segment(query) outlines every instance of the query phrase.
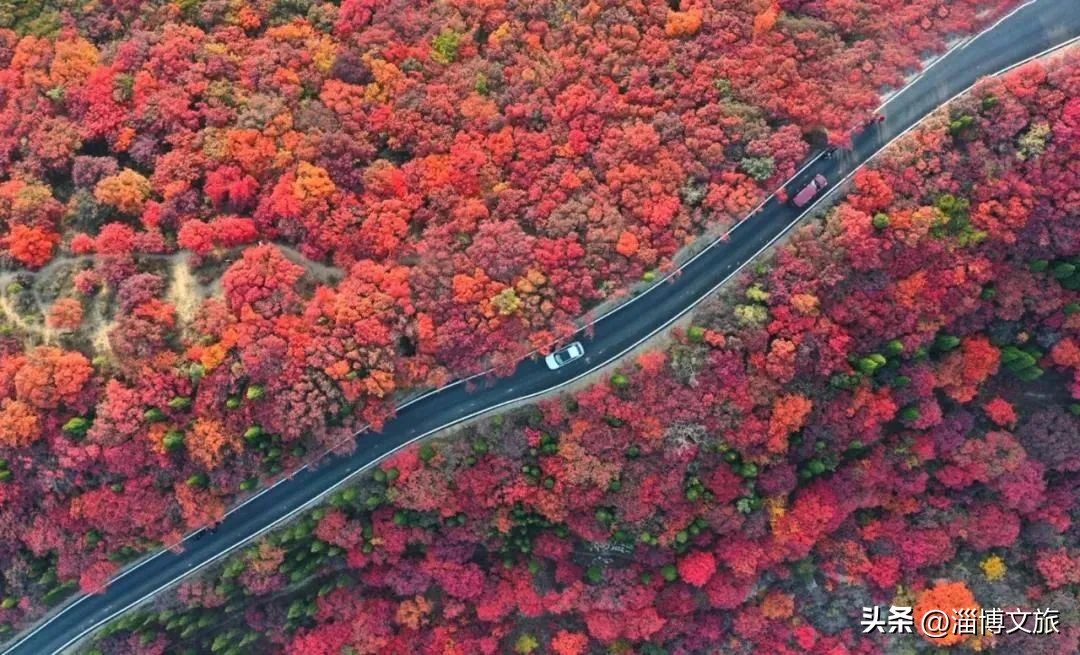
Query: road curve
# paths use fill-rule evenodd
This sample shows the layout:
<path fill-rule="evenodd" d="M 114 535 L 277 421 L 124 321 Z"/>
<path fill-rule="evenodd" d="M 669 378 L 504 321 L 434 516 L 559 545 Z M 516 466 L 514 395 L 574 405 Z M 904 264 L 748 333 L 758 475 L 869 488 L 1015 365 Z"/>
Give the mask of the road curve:
<path fill-rule="evenodd" d="M 606 365 L 671 324 L 776 241 L 814 207 L 801 212 L 770 197 L 756 213 L 730 232 L 726 241 L 708 248 L 683 266 L 680 274 L 647 290 L 642 296 L 602 317 L 592 326 L 591 335 L 580 335 L 588 356 L 557 371 L 549 371 L 541 361 L 523 361 L 512 376 L 483 383 L 471 391 L 461 382 L 426 395 L 402 407 L 381 433 L 364 435 L 349 456 L 328 458 L 317 468 L 306 468 L 233 509 L 216 531 L 185 541 L 183 553 L 164 551 L 122 572 L 103 595 L 81 596 L 36 628 L 19 635 L 3 652 L 15 655 L 43 655 L 60 653 L 115 616 L 319 502 L 355 474 L 408 443 L 488 411 L 551 391 Z M 882 106 L 886 119 L 856 137 L 851 149 L 829 159 L 817 158 L 801 170 L 788 187 L 795 190 L 819 172 L 829 178 L 832 188 L 941 104 L 968 88 L 980 77 L 994 73 L 1080 36 L 1080 16 L 1075 0 L 1033 0 L 976 37 L 953 48 Z"/>

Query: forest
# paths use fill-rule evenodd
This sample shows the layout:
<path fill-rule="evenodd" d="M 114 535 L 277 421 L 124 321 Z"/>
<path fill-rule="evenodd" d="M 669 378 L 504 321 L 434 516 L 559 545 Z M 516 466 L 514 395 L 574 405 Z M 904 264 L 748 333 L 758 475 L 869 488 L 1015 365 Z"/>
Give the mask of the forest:
<path fill-rule="evenodd" d="M 817 148 L 845 144 L 879 102 L 948 42 L 988 24 L 1015 2 L 854 0 L 706 2 L 511 0 L 406 1 L 222 0 L 49 2 L 0 2 L 0 634 L 12 634 L 76 591 L 97 592 L 123 565 L 220 519 L 231 503 L 332 447 L 344 448 L 362 426 L 381 427 L 398 400 L 479 370 L 509 371 L 521 357 L 570 333 L 577 319 L 626 297 L 631 286 L 651 283 L 695 237 L 737 222 Z M 1031 200 L 1026 196 L 986 207 L 984 219 L 1009 230 Z M 797 366 L 802 340 L 783 337 L 769 359 L 771 369 Z M 960 293 L 934 275 L 904 281 L 904 289 Z M 854 345 L 837 336 L 824 353 L 838 372 Z M 792 426 L 811 409 L 793 392 L 783 414 Z M 859 240 L 861 267 L 882 257 L 871 234 Z M 873 294 L 851 312 L 892 320 Z M 1020 125 L 1034 149 L 1050 134 Z M 764 307 L 756 300 L 742 310 L 757 318 Z M 957 395 L 971 388 L 957 371 Z"/>
<path fill-rule="evenodd" d="M 696 311 L 691 324 L 589 387 L 484 420 L 445 437 L 406 449 L 292 524 L 251 545 L 216 568 L 106 627 L 84 653 L 282 653 L 301 655 L 398 653 L 627 653 L 685 655 L 705 652 L 846 654 L 976 652 L 1068 655 L 1080 651 L 1080 559 L 1076 523 L 1080 485 L 1080 202 L 1076 163 L 1080 149 L 1080 48 L 992 77 L 938 111 L 856 175 L 846 196 Z M 1054 608 L 1062 614 L 1057 634 L 866 635 L 858 628 L 861 607 L 911 605 L 917 614 L 936 607 Z"/>

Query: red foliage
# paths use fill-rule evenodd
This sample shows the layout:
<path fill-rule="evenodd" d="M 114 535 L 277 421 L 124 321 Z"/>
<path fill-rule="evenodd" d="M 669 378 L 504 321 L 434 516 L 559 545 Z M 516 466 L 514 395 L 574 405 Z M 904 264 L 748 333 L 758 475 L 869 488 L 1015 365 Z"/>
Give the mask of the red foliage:
<path fill-rule="evenodd" d="M 716 564 L 715 557 L 710 553 L 703 551 L 695 551 L 683 557 L 678 562 L 678 572 L 681 579 L 691 585 L 702 588 L 712 577 L 716 570 Z"/>
<path fill-rule="evenodd" d="M 143 549 L 220 518 L 246 479 L 273 476 L 391 416 L 397 391 L 431 387 L 490 366 L 509 371 L 529 350 L 565 336 L 583 313 L 671 265 L 680 248 L 706 229 L 730 226 L 793 173 L 811 149 L 805 134 L 843 144 L 878 103 L 878 89 L 899 85 L 921 56 L 1000 14 L 973 0 L 896 3 L 609 3 L 433 2 L 166 3 L 62 3 L 42 21 L 12 20 L 38 37 L 0 29 L 0 237 L 20 283 L 4 289 L 13 312 L 67 294 L 67 275 L 87 305 L 65 297 L 50 308 L 47 347 L 18 346 L 35 321 L 15 321 L 0 348 L 0 553 L 6 594 L 26 597 L 0 618 L 19 627 L 43 606 L 40 567 L 94 588 L 114 569 L 109 554 Z M 1077 470 L 1076 419 L 1061 398 L 1079 395 L 1072 167 L 1078 120 L 1075 54 L 984 83 L 858 173 L 846 201 L 790 238 L 728 311 L 701 310 L 687 336 L 626 366 L 627 384 L 604 384 L 437 448 L 433 457 L 402 453 L 353 501 L 342 497 L 300 537 L 246 551 L 237 583 L 184 586 L 184 601 L 214 609 L 241 588 L 267 602 L 243 616 L 273 651 L 500 653 L 541 643 L 562 654 L 662 645 L 670 652 L 711 652 L 738 637 L 746 650 L 871 653 L 875 644 L 829 620 L 837 586 L 919 589 L 975 549 L 1010 549 L 1010 575 L 1043 574 L 1046 588 L 1069 584 L 1075 552 L 1047 550 L 1035 557 L 1014 545 L 1021 531 L 1048 545 L 1065 538 L 1075 498 L 1066 473 Z M 323 593 L 311 612 L 277 606 L 282 570 L 324 572 L 346 566 L 357 587 Z M 176 630 L 163 628 L 147 652 L 175 650 Z M 102 650 L 122 652 L 142 646 L 118 634 Z M 1053 405 L 1032 412 L 1033 396 Z"/>
<path fill-rule="evenodd" d="M 98 593 L 103 593 L 109 578 L 118 570 L 119 565 L 113 562 L 106 560 L 99 560 L 87 567 L 80 576 L 79 581 L 80 589 L 85 593 L 91 594 Z"/>
<path fill-rule="evenodd" d="M 587 635 L 561 630 L 551 639 L 550 646 L 552 650 L 557 655 L 584 655 L 587 651 L 589 641 Z"/>
<path fill-rule="evenodd" d="M 55 246 L 60 242 L 60 235 L 52 231 L 37 227 L 17 224 L 11 227 L 10 231 L 4 239 L 4 244 L 10 256 L 22 264 L 30 268 L 40 268 L 51 260 Z"/>
<path fill-rule="evenodd" d="M 997 425 L 1005 427 L 1009 427 L 1016 423 L 1017 419 L 1017 415 L 1012 405 L 1007 401 L 1000 397 L 996 397 L 985 404 L 983 408 L 989 418 Z"/>
<path fill-rule="evenodd" d="M 83 318 L 83 309 L 82 304 L 77 298 L 63 298 L 58 300 L 50 307 L 47 322 L 50 327 L 62 330 L 74 330 L 78 328 L 82 322 Z"/>
<path fill-rule="evenodd" d="M 1080 554 L 1063 548 L 1055 550 L 1040 551 L 1035 560 L 1035 565 L 1049 588 L 1054 589 L 1062 586 L 1080 584 Z"/>

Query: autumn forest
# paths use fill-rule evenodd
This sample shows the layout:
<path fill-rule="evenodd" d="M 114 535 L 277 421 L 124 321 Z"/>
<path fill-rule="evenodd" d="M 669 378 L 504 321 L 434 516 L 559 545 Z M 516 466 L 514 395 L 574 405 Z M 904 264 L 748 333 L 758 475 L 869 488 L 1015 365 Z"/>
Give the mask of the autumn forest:
<path fill-rule="evenodd" d="M 12 636 L 78 592 L 97 593 L 124 565 L 221 520 L 231 504 L 393 416 L 395 402 L 491 367 L 497 376 L 576 331 L 577 322 L 657 280 L 698 237 L 736 224 L 818 150 L 848 145 L 889 90 L 901 87 L 926 56 L 994 21 L 1015 2 L 866 0 L 626 1 L 110 0 L 90 3 L 0 3 L 0 638 Z M 1080 504 L 1080 53 L 1075 47 L 978 83 L 857 172 L 841 196 L 696 310 L 688 323 L 580 388 L 499 414 L 399 452 L 315 509 L 109 625 L 83 648 L 97 655 L 191 653 L 553 653 L 918 653 L 940 648 L 1064 654 L 1080 651 L 1080 547 L 1075 523 Z M 1063 612 L 1060 634 L 944 639 L 860 634 L 860 607 L 935 604 L 1053 606 Z"/>

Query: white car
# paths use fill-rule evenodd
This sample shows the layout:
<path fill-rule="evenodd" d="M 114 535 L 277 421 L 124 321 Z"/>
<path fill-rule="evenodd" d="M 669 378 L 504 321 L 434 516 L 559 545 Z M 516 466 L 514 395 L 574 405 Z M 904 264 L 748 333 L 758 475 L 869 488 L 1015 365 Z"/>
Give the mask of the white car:
<path fill-rule="evenodd" d="M 550 354 L 545 357 L 545 361 L 549 369 L 554 370 L 558 369 L 582 357 L 585 352 L 584 348 L 581 343 L 575 341 L 565 347 Z"/>

